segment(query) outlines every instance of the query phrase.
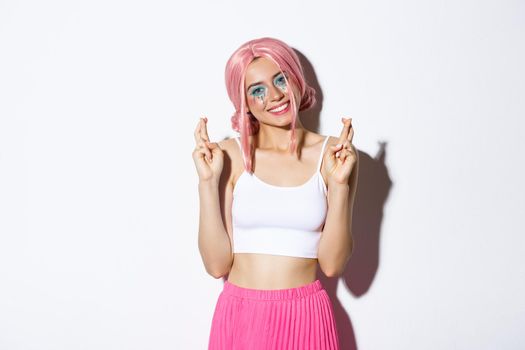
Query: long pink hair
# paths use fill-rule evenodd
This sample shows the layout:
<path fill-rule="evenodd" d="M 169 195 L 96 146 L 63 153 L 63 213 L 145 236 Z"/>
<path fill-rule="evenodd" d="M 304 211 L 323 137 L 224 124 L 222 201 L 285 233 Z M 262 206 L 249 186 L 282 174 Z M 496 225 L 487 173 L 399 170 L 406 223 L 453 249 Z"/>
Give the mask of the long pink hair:
<path fill-rule="evenodd" d="M 316 102 L 314 89 L 305 82 L 303 69 L 296 53 L 284 42 L 274 38 L 264 37 L 248 41 L 240 46 L 232 55 L 227 62 L 225 72 L 225 80 L 228 95 L 235 108 L 235 112 L 231 119 L 232 129 L 240 133 L 240 138 L 245 168 L 248 173 L 253 173 L 252 154 L 248 136 L 256 134 L 259 129 L 259 122 L 250 112 L 246 112 L 245 75 L 248 66 L 255 58 L 265 57 L 273 61 L 279 68 L 281 72 L 286 71 L 291 82 L 285 77 L 288 94 L 292 109 L 292 128 L 290 148 L 291 152 L 295 152 L 297 148 L 295 132 L 295 127 L 297 115 L 296 110 L 296 103 L 290 83 L 299 88 L 301 99 L 299 106 L 299 111 L 306 110 L 314 106 Z"/>

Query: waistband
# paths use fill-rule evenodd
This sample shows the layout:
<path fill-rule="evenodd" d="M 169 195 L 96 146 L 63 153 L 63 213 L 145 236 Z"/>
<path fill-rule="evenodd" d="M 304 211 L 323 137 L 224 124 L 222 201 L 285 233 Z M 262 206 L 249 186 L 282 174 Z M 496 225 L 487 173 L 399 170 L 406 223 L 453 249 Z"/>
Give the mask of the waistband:
<path fill-rule="evenodd" d="M 323 289 L 323 287 L 319 279 L 305 285 L 286 289 L 255 289 L 242 287 L 234 284 L 226 280 L 223 289 L 223 293 L 238 297 L 251 299 L 270 300 L 280 300 L 301 298 L 315 293 Z"/>

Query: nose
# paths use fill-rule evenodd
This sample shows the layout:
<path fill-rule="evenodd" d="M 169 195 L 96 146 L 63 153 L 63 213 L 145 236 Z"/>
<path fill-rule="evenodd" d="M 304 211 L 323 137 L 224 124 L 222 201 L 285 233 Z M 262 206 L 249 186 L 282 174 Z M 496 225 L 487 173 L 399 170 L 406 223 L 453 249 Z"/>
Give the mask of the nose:
<path fill-rule="evenodd" d="M 279 88 L 275 86 L 271 86 L 269 92 L 269 96 L 272 101 L 277 101 L 281 99 L 284 95 L 283 91 Z"/>

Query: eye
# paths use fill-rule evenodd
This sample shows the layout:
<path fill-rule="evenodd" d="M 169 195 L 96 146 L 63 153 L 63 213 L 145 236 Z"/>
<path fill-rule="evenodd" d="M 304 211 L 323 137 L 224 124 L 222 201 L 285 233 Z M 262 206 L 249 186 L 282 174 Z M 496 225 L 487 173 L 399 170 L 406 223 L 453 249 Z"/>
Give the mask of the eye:
<path fill-rule="evenodd" d="M 265 94 L 265 88 L 263 87 L 256 87 L 252 89 L 250 93 L 252 96 L 259 97 Z"/>
<path fill-rule="evenodd" d="M 276 77 L 274 82 L 276 86 L 280 87 L 285 89 L 286 87 L 286 81 L 284 75 L 281 73 Z"/>

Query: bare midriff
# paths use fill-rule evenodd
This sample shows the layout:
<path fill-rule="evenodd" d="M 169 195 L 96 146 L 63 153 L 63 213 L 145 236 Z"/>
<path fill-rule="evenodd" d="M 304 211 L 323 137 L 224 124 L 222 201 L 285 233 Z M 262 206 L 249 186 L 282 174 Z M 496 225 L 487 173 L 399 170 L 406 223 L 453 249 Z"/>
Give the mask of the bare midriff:
<path fill-rule="evenodd" d="M 229 282 L 244 288 L 261 289 L 282 289 L 299 287 L 310 283 L 316 280 L 317 259 L 264 254 L 246 253 L 235 253 L 233 263 L 228 278 Z"/>

